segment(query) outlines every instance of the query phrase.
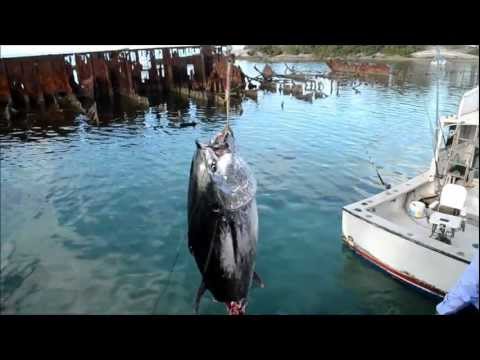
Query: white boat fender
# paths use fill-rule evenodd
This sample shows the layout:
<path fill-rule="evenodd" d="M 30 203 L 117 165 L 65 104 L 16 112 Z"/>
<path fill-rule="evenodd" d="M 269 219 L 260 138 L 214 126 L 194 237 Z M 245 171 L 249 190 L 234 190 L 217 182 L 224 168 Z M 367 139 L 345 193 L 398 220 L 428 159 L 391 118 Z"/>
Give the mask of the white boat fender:
<path fill-rule="evenodd" d="M 418 218 L 422 218 L 426 216 L 426 207 L 424 203 L 419 201 L 413 201 L 409 203 L 408 212 L 411 217 Z"/>

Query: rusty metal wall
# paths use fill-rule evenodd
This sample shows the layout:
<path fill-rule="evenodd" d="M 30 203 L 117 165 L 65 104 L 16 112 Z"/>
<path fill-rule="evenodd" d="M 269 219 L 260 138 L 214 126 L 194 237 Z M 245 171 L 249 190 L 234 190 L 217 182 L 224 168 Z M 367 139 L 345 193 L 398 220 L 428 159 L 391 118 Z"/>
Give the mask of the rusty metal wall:
<path fill-rule="evenodd" d="M 4 63 L 0 63 L 0 104 L 4 105 L 10 103 L 11 99 L 10 86 L 9 81 L 7 75 L 6 67 Z"/>
<path fill-rule="evenodd" d="M 170 48 L 141 50 L 127 50 L 74 54 L 69 54 L 0 59 L 0 104 L 5 104 L 11 101 L 22 101 L 28 106 L 29 101 L 42 102 L 45 96 L 53 97 L 75 94 L 78 98 L 96 100 L 111 98 L 115 94 L 127 96 L 135 96 L 139 94 L 148 94 L 153 91 L 168 90 L 173 87 L 215 92 L 224 92 L 226 80 L 227 57 L 216 48 L 211 46 L 205 46 L 198 49 L 174 49 Z M 245 78 L 240 68 L 235 65 L 232 69 L 231 87 L 245 89 Z M 187 65 L 193 65 L 193 72 L 187 73 Z M 140 52 L 147 63 L 141 63 Z"/>
<path fill-rule="evenodd" d="M 95 95 L 95 78 L 93 70 L 93 66 L 92 61 L 90 57 L 85 55 L 80 55 L 76 54 L 75 57 L 75 65 L 78 77 L 79 85 L 78 93 L 77 95 L 81 97 L 85 97 L 90 99 L 94 99 Z"/>

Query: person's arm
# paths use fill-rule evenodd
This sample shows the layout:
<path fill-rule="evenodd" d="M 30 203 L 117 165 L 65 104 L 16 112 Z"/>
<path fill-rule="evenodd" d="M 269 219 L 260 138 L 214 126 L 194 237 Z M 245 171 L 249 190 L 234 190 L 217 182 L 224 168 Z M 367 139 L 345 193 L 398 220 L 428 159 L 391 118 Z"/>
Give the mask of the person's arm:
<path fill-rule="evenodd" d="M 456 313 L 472 303 L 478 308 L 479 260 L 479 255 L 477 251 L 472 261 L 453 288 L 450 290 L 441 303 L 437 305 L 436 310 L 439 315 L 447 315 Z"/>

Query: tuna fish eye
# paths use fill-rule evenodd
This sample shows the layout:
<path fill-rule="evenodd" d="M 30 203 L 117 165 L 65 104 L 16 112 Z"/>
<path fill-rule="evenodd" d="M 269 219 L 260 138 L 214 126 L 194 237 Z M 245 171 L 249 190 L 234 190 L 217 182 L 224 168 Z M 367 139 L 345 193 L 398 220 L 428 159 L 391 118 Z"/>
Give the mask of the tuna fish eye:
<path fill-rule="evenodd" d="M 214 172 L 216 172 L 217 168 L 216 161 L 213 161 L 210 167 L 212 168 L 210 169 Z"/>

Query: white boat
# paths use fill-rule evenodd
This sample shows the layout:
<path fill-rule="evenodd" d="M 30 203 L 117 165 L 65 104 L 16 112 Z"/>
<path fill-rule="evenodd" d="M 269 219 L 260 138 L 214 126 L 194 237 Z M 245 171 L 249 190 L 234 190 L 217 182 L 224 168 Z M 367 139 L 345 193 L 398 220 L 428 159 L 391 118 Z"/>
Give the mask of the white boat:
<path fill-rule="evenodd" d="M 438 66 L 445 66 L 447 61 L 446 60 L 441 54 L 440 49 L 438 46 L 436 50 L 436 55 L 434 59 L 431 61 L 431 65 Z"/>
<path fill-rule="evenodd" d="M 457 115 L 439 119 L 437 131 L 437 144 L 430 168 L 425 172 L 406 182 L 388 189 L 376 195 L 344 207 L 342 213 L 342 238 L 349 247 L 366 259 L 399 280 L 432 294 L 443 297 L 460 277 L 478 250 L 479 238 L 479 88 L 477 87 L 463 95 Z"/>
<path fill-rule="evenodd" d="M 438 66 L 436 65 L 441 66 L 445 66 L 447 62 L 445 58 L 441 57 L 443 58 L 437 59 L 439 60 L 435 59 L 434 58 L 431 62 L 431 65 Z"/>

